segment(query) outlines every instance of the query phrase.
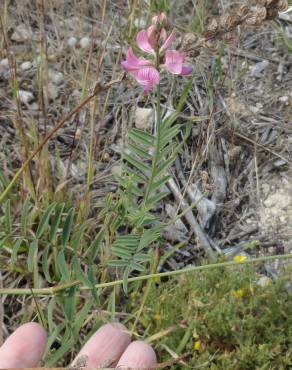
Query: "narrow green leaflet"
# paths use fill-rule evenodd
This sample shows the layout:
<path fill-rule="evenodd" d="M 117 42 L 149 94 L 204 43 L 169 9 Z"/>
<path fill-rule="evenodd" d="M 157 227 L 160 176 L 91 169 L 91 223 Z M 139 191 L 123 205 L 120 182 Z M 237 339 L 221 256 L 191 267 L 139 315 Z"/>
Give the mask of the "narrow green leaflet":
<path fill-rule="evenodd" d="M 29 248 L 27 263 L 28 269 L 29 272 L 33 272 L 34 268 L 34 260 L 38 252 L 38 242 L 35 238 L 30 245 Z"/>
<path fill-rule="evenodd" d="M 41 237 L 46 230 L 48 226 L 50 217 L 54 210 L 55 209 L 56 203 L 52 203 L 47 209 L 41 218 L 36 232 L 36 237 L 39 238 Z"/>
<path fill-rule="evenodd" d="M 47 282 L 51 283 L 52 281 L 52 279 L 49 270 L 49 259 L 48 261 L 49 253 L 51 248 L 51 244 L 47 244 L 43 252 L 42 259 L 41 258 L 42 270 L 43 272 L 47 281 Z"/>
<path fill-rule="evenodd" d="M 139 143 L 148 147 L 153 145 L 155 141 L 155 140 L 154 136 L 144 131 L 134 128 L 130 131 L 129 136 L 129 138 L 133 140 L 135 142 Z"/>
<path fill-rule="evenodd" d="M 104 229 L 101 229 L 94 240 L 91 244 L 88 249 L 88 258 L 91 263 L 94 261 L 99 251 L 101 246 L 104 239 L 105 233 Z"/>
<path fill-rule="evenodd" d="M 141 237 L 137 251 L 140 251 L 147 247 L 157 240 L 161 235 L 162 226 L 155 229 L 155 228 L 145 230 Z"/>
<path fill-rule="evenodd" d="M 74 255 L 72 264 L 74 272 L 75 273 L 76 279 L 82 281 L 84 285 L 88 286 L 92 285 L 91 284 L 88 278 L 84 272 L 82 271 L 81 264 L 80 260 L 75 256 Z"/>
<path fill-rule="evenodd" d="M 149 171 L 149 166 L 147 166 L 140 161 L 136 159 L 132 156 L 129 155 L 125 153 L 123 155 L 123 159 L 130 163 L 132 165 L 139 170 L 146 176 L 146 175 Z"/>
<path fill-rule="evenodd" d="M 152 158 L 152 157 L 148 152 L 141 148 L 136 145 L 130 144 L 129 142 L 128 147 L 130 150 L 132 152 L 139 157 L 139 156 L 145 160 L 151 160 Z"/>
<path fill-rule="evenodd" d="M 69 240 L 72 227 L 73 223 L 74 212 L 74 208 L 71 208 L 68 212 L 68 213 L 63 226 L 62 238 L 62 242 L 63 246 L 66 246 Z"/>
<path fill-rule="evenodd" d="M 5 203 L 4 210 L 5 208 L 5 228 L 7 233 L 10 234 L 12 230 L 12 223 L 11 206 L 11 202 L 9 198 Z"/>
<path fill-rule="evenodd" d="M 19 239 L 17 239 L 13 246 L 12 250 L 11 259 L 11 264 L 14 265 L 16 264 L 17 260 L 18 253 L 23 243 L 24 242 L 26 242 L 21 238 Z"/>
<path fill-rule="evenodd" d="M 50 230 L 50 234 L 49 236 L 51 241 L 53 241 L 55 238 L 60 224 L 65 203 L 60 203 L 62 204 L 58 204 L 55 209 L 55 213 L 51 226 Z"/>
<path fill-rule="evenodd" d="M 9 185 L 9 181 L 2 170 L 0 170 L 0 183 L 2 187 L 2 189 L 4 189 Z"/>
<path fill-rule="evenodd" d="M 57 263 L 59 271 L 62 277 L 62 281 L 66 281 L 70 280 L 70 273 L 68 267 L 68 265 L 65 259 L 65 257 L 64 250 L 62 250 L 58 253 L 57 258 Z"/>
<path fill-rule="evenodd" d="M 26 236 L 27 230 L 28 217 L 30 204 L 30 200 L 29 196 L 27 196 L 23 204 L 22 209 L 20 223 L 21 232 L 23 236 Z"/>
<path fill-rule="evenodd" d="M 77 313 L 76 318 L 74 321 L 73 334 L 75 338 L 78 338 L 81 329 L 88 317 L 89 312 L 93 304 L 93 300 L 91 299 L 89 300 L 87 300 L 81 310 Z"/>
<path fill-rule="evenodd" d="M 164 176 L 160 179 L 154 182 L 152 186 L 151 187 L 151 192 L 155 192 L 157 190 L 168 181 L 171 177 L 172 176 L 167 175 L 165 176 Z"/>

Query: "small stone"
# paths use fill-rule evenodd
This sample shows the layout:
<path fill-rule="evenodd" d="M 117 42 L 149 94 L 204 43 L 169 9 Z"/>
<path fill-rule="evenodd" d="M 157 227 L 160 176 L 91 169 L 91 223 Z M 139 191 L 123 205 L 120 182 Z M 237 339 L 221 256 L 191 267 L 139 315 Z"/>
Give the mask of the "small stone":
<path fill-rule="evenodd" d="M 249 109 L 253 114 L 256 114 L 260 112 L 262 108 L 262 106 L 260 102 L 258 105 L 258 103 L 254 106 L 250 106 Z"/>
<path fill-rule="evenodd" d="M 11 37 L 11 40 L 18 42 L 23 42 L 31 39 L 32 38 L 32 34 L 31 30 L 28 29 L 26 25 L 22 24 L 19 24 L 15 29 Z"/>
<path fill-rule="evenodd" d="M 52 69 L 50 69 L 48 73 L 49 77 L 49 78 L 53 84 L 58 85 L 59 85 L 64 81 L 64 77 L 62 73 L 60 72 L 58 72 Z"/>
<path fill-rule="evenodd" d="M 29 104 L 34 98 L 33 94 L 31 92 L 23 90 L 19 90 L 18 92 L 18 96 L 20 101 L 25 104 Z"/>
<path fill-rule="evenodd" d="M 113 167 L 112 165 L 111 172 L 114 177 L 119 176 L 121 176 L 122 172 L 122 166 L 120 165 L 114 165 Z"/>
<path fill-rule="evenodd" d="M 68 46 L 73 47 L 75 47 L 77 43 L 77 39 L 76 38 L 72 36 L 72 37 L 69 38 L 67 44 L 68 42 Z"/>
<path fill-rule="evenodd" d="M 143 130 L 149 130 L 152 128 L 153 118 L 153 109 L 151 108 L 143 108 L 137 107 L 135 113 L 135 124 L 136 128 Z"/>
<path fill-rule="evenodd" d="M 28 70 L 32 67 L 32 63 L 29 61 L 25 61 L 27 62 L 23 62 L 20 66 L 20 67 L 22 71 L 26 71 Z"/>
<path fill-rule="evenodd" d="M 75 133 L 75 138 L 76 140 L 80 140 L 82 133 L 82 132 L 81 128 L 78 127 Z"/>
<path fill-rule="evenodd" d="M 88 49 L 89 48 L 91 44 L 91 40 L 87 37 L 83 37 L 83 39 L 82 37 L 79 43 L 81 48 L 86 49 Z"/>
<path fill-rule="evenodd" d="M 269 277 L 265 276 L 262 276 L 258 279 L 257 284 L 258 286 L 265 287 L 271 284 L 272 282 L 272 281 Z"/>
<path fill-rule="evenodd" d="M 64 77 L 62 73 L 61 72 L 57 72 L 53 77 L 53 82 L 57 85 L 59 85 L 64 81 Z"/>
<path fill-rule="evenodd" d="M 8 58 L 4 58 L 6 59 L 2 59 L 0 62 L 0 66 L 4 68 L 8 68 L 9 67 L 9 63 Z"/>
<path fill-rule="evenodd" d="M 269 64 L 269 61 L 265 60 L 262 61 L 257 63 L 254 66 L 250 67 L 250 71 L 252 76 L 255 77 L 262 77 L 262 74 L 261 74 L 266 68 Z"/>
<path fill-rule="evenodd" d="M 280 98 L 279 96 L 279 100 L 278 98 L 279 102 L 284 103 L 288 103 L 289 99 L 289 97 L 287 96 L 281 96 Z"/>
<path fill-rule="evenodd" d="M 268 196 L 269 192 L 270 192 L 270 188 L 269 184 L 265 183 L 263 183 L 262 186 L 262 191 L 265 197 Z"/>
<path fill-rule="evenodd" d="M 38 111 L 39 110 L 39 106 L 36 102 L 32 102 L 34 103 L 31 103 L 29 107 L 30 109 L 30 110 L 34 111 Z"/>
<path fill-rule="evenodd" d="M 47 87 L 48 95 L 49 99 L 54 101 L 58 96 L 58 90 L 54 84 L 50 82 Z"/>

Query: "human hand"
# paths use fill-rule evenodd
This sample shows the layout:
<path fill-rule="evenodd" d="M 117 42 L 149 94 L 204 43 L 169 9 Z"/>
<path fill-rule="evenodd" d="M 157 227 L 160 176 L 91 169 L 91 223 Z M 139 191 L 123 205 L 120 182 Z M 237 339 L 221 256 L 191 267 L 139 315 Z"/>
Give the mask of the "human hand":
<path fill-rule="evenodd" d="M 105 367 L 116 366 L 120 368 L 145 368 L 153 367 L 156 363 L 156 357 L 155 353 L 150 345 L 141 341 L 135 341 L 131 343 L 130 335 L 126 328 L 120 324 L 108 324 L 103 326 L 91 337 L 78 354 L 72 365 L 90 368 L 103 366 Z M 38 323 L 28 323 L 19 327 L 14 333 L 9 336 L 0 349 L 0 368 L 26 368 L 37 367 L 43 355 L 47 340 L 47 335 L 44 329 Z"/>

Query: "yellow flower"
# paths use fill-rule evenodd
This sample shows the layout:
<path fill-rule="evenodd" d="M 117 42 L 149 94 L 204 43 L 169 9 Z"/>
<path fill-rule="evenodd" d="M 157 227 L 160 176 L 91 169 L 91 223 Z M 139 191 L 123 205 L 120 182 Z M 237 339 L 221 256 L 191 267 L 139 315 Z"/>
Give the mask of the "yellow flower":
<path fill-rule="evenodd" d="M 266 346 L 266 344 L 259 344 L 258 347 L 259 350 L 264 350 Z"/>
<path fill-rule="evenodd" d="M 155 314 L 153 317 L 154 320 L 157 321 L 161 321 L 161 315 L 159 314 Z"/>
<path fill-rule="evenodd" d="M 153 279 L 156 284 L 160 284 L 161 282 L 161 280 L 159 276 L 158 276 Z"/>
<path fill-rule="evenodd" d="M 244 290 L 242 289 L 238 289 L 240 290 L 233 291 L 232 293 L 234 297 L 238 298 L 242 298 L 244 295 Z"/>
<path fill-rule="evenodd" d="M 247 258 L 247 256 L 245 255 L 237 255 L 235 256 L 234 257 L 234 261 L 238 262 L 242 262 L 246 260 Z"/>
<path fill-rule="evenodd" d="M 200 340 L 196 340 L 194 344 L 194 350 L 197 351 L 201 351 L 202 349 L 202 344 Z"/>

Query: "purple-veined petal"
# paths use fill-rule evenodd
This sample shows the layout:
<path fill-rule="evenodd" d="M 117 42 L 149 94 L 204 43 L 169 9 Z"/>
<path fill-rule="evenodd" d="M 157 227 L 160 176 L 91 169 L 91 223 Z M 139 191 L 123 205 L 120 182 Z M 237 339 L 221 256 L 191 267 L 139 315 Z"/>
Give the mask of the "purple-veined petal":
<path fill-rule="evenodd" d="M 165 42 L 167 38 L 167 34 L 165 28 L 162 28 L 160 32 L 160 39 L 162 42 L 163 43 Z"/>
<path fill-rule="evenodd" d="M 158 71 L 153 67 L 146 67 L 135 71 L 134 70 L 132 74 L 138 83 L 139 83 L 143 86 L 149 88 L 154 86 L 158 83 L 160 79 L 160 75 Z"/>
<path fill-rule="evenodd" d="M 138 58 L 134 53 L 131 47 L 128 49 L 127 56 L 127 60 L 129 64 L 138 66 L 142 66 L 151 65 L 151 62 L 147 60 L 144 58 L 140 57 Z"/>
<path fill-rule="evenodd" d="M 151 66 L 151 62 L 143 58 L 140 58 L 136 57 L 131 47 L 128 50 L 126 60 L 122 61 L 121 64 L 124 69 L 128 71 L 133 71 L 145 66 Z"/>
<path fill-rule="evenodd" d="M 153 25 L 149 27 L 148 26 L 147 31 L 148 41 L 152 48 L 155 49 L 157 44 L 157 26 L 155 25 Z"/>
<path fill-rule="evenodd" d="M 160 52 L 169 48 L 173 42 L 176 36 L 176 31 L 177 30 L 173 29 L 169 36 L 166 39 L 160 49 Z"/>
<path fill-rule="evenodd" d="M 175 50 L 168 50 L 166 51 L 165 60 L 165 66 L 168 71 L 174 74 L 181 74 L 183 65 L 184 57 L 183 53 L 181 53 Z"/>
<path fill-rule="evenodd" d="M 148 94 L 153 88 L 153 85 L 151 84 L 147 84 L 149 85 L 144 85 L 143 88 L 144 94 Z"/>
<path fill-rule="evenodd" d="M 146 53 L 155 54 L 155 52 L 149 41 L 147 30 L 143 30 L 139 32 L 138 33 L 136 39 L 137 44 L 140 49 Z"/>
<path fill-rule="evenodd" d="M 182 66 L 181 76 L 182 75 L 188 75 L 192 74 L 193 70 L 193 66 L 189 64 L 186 64 Z"/>

